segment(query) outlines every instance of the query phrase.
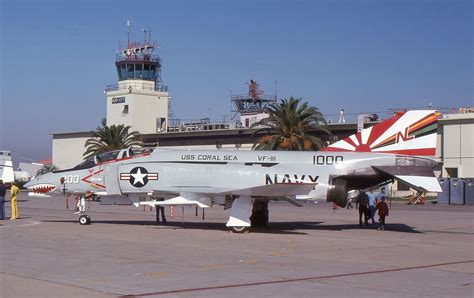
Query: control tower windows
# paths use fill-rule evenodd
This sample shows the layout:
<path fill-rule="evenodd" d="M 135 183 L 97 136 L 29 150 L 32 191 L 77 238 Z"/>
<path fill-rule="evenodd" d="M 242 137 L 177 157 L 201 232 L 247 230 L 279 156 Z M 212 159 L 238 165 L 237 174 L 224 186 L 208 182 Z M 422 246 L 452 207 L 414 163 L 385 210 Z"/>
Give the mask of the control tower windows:
<path fill-rule="evenodd" d="M 145 64 L 143 70 L 143 76 L 145 79 L 149 79 L 150 66 L 149 64 Z"/>
<path fill-rule="evenodd" d="M 154 65 L 150 65 L 150 68 L 149 79 L 155 79 L 156 77 L 156 69 Z"/>
<path fill-rule="evenodd" d="M 126 66 L 127 65 L 123 64 L 120 66 L 119 79 L 120 80 L 125 80 L 127 77 L 127 71 Z"/>
<path fill-rule="evenodd" d="M 140 79 L 144 78 L 143 77 L 142 73 L 143 69 L 143 64 L 135 64 L 135 78 Z"/>
<path fill-rule="evenodd" d="M 125 61 L 117 63 L 116 64 L 119 80 L 128 80 L 132 79 L 145 80 L 155 81 L 159 77 L 160 65 L 152 62 L 142 61 Z"/>
<path fill-rule="evenodd" d="M 128 73 L 128 79 L 133 79 L 134 77 L 134 64 L 129 64 L 127 65 Z"/>

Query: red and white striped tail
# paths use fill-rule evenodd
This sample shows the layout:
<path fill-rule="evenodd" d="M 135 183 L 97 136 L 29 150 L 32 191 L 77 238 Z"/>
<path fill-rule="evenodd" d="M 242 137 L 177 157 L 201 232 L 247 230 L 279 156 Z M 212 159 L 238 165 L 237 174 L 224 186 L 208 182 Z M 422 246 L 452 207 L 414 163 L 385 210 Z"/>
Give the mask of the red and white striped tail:
<path fill-rule="evenodd" d="M 435 156 L 436 151 L 437 129 L 437 125 L 438 117 L 442 114 L 437 111 L 429 110 L 412 110 L 414 111 L 398 112 L 392 117 L 374 126 L 365 129 L 353 135 L 328 146 L 321 151 L 354 152 L 365 152 L 386 153 L 410 155 L 423 156 Z"/>

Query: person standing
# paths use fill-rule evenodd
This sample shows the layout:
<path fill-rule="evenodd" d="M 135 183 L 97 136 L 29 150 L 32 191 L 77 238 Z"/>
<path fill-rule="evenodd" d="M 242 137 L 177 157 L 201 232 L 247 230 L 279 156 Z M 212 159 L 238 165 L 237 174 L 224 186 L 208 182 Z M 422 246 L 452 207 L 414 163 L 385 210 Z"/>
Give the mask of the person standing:
<path fill-rule="evenodd" d="M 379 221 L 379 228 L 376 230 L 384 230 L 385 224 L 385 217 L 388 216 L 389 212 L 388 206 L 387 205 L 385 201 L 385 197 L 382 197 L 380 202 L 377 204 L 376 209 L 377 211 L 378 209 Z"/>
<path fill-rule="evenodd" d="M 342 109 L 341 108 L 340 113 L 339 123 L 345 123 L 344 113 L 344 109 Z"/>
<path fill-rule="evenodd" d="M 19 214 L 17 204 L 17 199 L 19 192 L 19 188 L 17 187 L 15 182 L 12 182 L 12 184 L 10 190 L 10 198 L 11 212 L 11 216 L 10 220 L 14 220 L 19 218 Z"/>
<path fill-rule="evenodd" d="M 353 208 L 352 203 L 353 199 L 351 198 L 349 198 L 347 204 L 346 208 L 348 209 L 351 208 L 352 209 Z"/>
<path fill-rule="evenodd" d="M 369 211 L 370 219 L 372 220 L 372 224 L 375 224 L 375 218 L 374 220 L 375 212 L 375 197 L 372 191 L 373 190 L 371 190 L 366 193 L 368 197 Z"/>
<path fill-rule="evenodd" d="M 368 226 L 368 198 L 366 194 L 367 193 L 361 192 L 358 196 L 357 202 L 356 205 L 356 209 L 358 209 L 359 213 L 359 226 L 362 227 L 362 216 L 364 216 L 364 220 L 365 226 Z"/>
<path fill-rule="evenodd" d="M 161 219 L 162 224 L 167 224 L 167 221 L 165 215 L 165 210 L 164 206 L 158 205 L 155 206 L 156 212 L 156 222 L 159 223 L 160 223 L 160 217 L 159 215 L 161 211 L 161 215 L 162 221 Z M 164 201 L 163 197 L 157 200 L 160 201 Z"/>
<path fill-rule="evenodd" d="M 5 220 L 5 207 L 4 207 L 6 191 L 7 191 L 7 187 L 3 184 L 3 180 L 0 180 L 0 220 Z"/>
<path fill-rule="evenodd" d="M 382 201 L 382 199 L 386 199 L 387 197 L 386 193 L 385 192 L 385 187 L 382 187 L 381 190 L 377 196 L 377 203 Z"/>

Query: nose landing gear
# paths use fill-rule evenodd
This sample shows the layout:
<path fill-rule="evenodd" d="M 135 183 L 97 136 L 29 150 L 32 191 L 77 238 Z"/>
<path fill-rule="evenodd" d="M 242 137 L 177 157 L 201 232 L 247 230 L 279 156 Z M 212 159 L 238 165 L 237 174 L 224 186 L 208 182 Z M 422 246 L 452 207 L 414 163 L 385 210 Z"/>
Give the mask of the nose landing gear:
<path fill-rule="evenodd" d="M 79 217 L 79 221 L 80 225 L 89 225 L 91 223 L 91 219 L 89 215 L 84 214 Z"/>
<path fill-rule="evenodd" d="M 77 204 L 77 209 L 78 211 L 74 214 L 80 214 L 78 221 L 80 225 L 87 225 L 91 224 L 91 219 L 89 215 L 85 214 L 86 209 L 85 198 L 82 196 L 81 196 Z"/>

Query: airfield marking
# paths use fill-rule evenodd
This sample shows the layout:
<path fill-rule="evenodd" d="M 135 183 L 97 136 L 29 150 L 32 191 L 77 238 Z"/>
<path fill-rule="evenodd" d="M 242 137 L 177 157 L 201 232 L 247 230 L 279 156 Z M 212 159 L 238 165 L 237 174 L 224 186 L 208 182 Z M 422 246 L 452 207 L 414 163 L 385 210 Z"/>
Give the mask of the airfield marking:
<path fill-rule="evenodd" d="M 201 269 L 205 271 L 216 270 L 220 270 L 224 269 L 224 265 L 222 264 L 213 264 L 205 266 Z"/>
<path fill-rule="evenodd" d="M 418 266 L 388 269 L 370 271 L 340 274 L 323 276 L 319 276 L 299 278 L 281 280 L 249 283 L 234 284 L 218 286 L 197 288 L 193 288 L 173 290 L 164 291 L 131 295 L 118 296 L 122 298 L 141 297 L 150 296 L 172 294 L 202 291 L 220 289 L 243 287 L 263 285 L 285 283 L 301 281 L 316 280 L 361 275 L 383 273 L 412 270 L 436 267 L 459 264 L 470 263 L 474 262 L 474 260 L 468 260 L 466 261 L 461 261 Z"/>
<path fill-rule="evenodd" d="M 6 225 L 6 226 L 4 225 L 0 226 L 0 228 L 17 227 L 21 227 L 37 225 L 41 223 L 42 222 L 36 221 L 29 221 L 30 223 L 21 224 L 17 225 Z"/>
<path fill-rule="evenodd" d="M 112 293 L 100 290 L 78 285 L 55 281 L 28 276 L 26 276 L 9 272 L 8 273 L 6 272 L 0 271 L 0 274 L 2 274 L 19 277 L 38 281 L 43 282 L 65 286 L 82 289 L 92 291 L 94 292 L 107 294 L 112 295 L 116 294 L 117 293 Z"/>

